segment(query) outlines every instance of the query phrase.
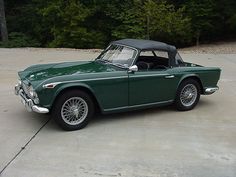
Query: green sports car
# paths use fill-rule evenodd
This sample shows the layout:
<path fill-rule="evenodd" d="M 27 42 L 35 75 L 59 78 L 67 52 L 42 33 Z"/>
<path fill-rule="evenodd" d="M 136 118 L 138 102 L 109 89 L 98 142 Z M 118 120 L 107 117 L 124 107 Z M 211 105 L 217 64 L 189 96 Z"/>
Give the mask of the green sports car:
<path fill-rule="evenodd" d="M 111 42 L 108 47 L 94 60 L 90 61 L 66 62 L 61 63 L 43 64 L 31 66 L 18 73 L 19 77 L 19 82 L 15 87 L 15 94 L 18 95 L 28 111 L 34 111 L 40 113 L 50 113 L 61 127 L 66 130 L 76 130 L 85 127 L 93 116 L 96 109 L 102 113 L 108 113 L 133 110 L 151 107 L 174 104 L 178 110 L 185 111 L 193 109 L 198 102 L 201 94 L 206 95 L 214 93 L 218 88 L 217 83 L 220 77 L 221 69 L 214 67 L 204 67 L 196 64 L 184 62 L 177 51 L 175 47 L 164 43 L 150 40 L 126 39 Z"/>

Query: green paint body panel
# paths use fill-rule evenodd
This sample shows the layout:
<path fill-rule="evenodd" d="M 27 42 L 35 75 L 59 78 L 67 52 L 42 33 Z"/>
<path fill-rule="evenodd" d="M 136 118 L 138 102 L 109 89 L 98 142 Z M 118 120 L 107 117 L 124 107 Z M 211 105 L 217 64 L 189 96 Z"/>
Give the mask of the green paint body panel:
<path fill-rule="evenodd" d="M 171 100 L 173 100 L 175 95 L 176 87 L 177 84 L 179 79 L 176 77 L 172 79 L 168 79 L 165 77 L 171 75 L 171 69 L 166 70 L 146 71 L 139 71 L 129 75 L 129 91 L 130 105 L 144 104 L 157 102 L 161 102 Z"/>
<path fill-rule="evenodd" d="M 138 71 L 133 73 L 128 72 L 128 70 L 108 64 L 101 63 L 97 61 L 84 61 L 80 62 L 73 62 L 57 63 L 31 66 L 23 71 L 19 72 L 19 76 L 22 81 L 28 83 L 30 82 L 37 93 L 40 101 L 39 105 L 51 109 L 55 99 L 64 89 L 73 88 L 82 88 L 86 90 L 94 96 L 103 112 L 114 112 L 138 109 L 143 108 L 161 105 L 171 104 L 174 101 L 177 89 L 182 80 L 191 77 L 197 77 L 201 82 L 203 88 L 210 87 L 216 87 L 219 79 L 221 70 L 219 68 L 211 67 L 203 67 L 198 65 L 188 64 L 184 67 L 175 67 L 164 70 Z M 51 89 L 42 87 L 46 84 L 55 83 L 58 82 L 60 83 Z M 174 78 L 169 78 L 167 77 L 174 74 Z"/>

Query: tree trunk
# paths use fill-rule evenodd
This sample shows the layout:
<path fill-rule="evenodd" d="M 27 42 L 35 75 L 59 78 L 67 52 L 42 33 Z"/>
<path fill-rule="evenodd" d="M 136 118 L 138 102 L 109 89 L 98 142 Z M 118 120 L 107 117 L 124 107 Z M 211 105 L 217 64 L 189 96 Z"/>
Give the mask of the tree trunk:
<path fill-rule="evenodd" d="M 3 42 L 7 42 L 8 40 L 8 33 L 7 28 L 5 15 L 4 4 L 4 0 L 0 0 L 0 24 L 1 38 Z"/>
<path fill-rule="evenodd" d="M 199 30 L 196 35 L 196 45 L 198 48 L 200 39 L 200 34 L 201 34 Z"/>
<path fill-rule="evenodd" d="M 147 32 L 146 37 L 149 41 L 150 37 L 150 29 L 149 31 L 150 25 L 150 17 L 148 13 L 147 18 Z"/>

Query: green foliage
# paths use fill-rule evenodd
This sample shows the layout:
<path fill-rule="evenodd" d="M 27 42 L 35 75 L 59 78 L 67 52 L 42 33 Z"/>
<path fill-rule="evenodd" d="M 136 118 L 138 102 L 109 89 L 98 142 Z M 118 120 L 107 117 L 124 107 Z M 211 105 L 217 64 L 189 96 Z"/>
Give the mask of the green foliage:
<path fill-rule="evenodd" d="M 190 0 L 185 3 L 185 5 L 189 18 L 191 18 L 191 22 L 193 31 L 193 36 L 196 40 L 197 46 L 199 42 L 199 38 L 203 35 L 201 34 L 206 34 L 213 31 L 214 30 L 213 19 L 215 15 L 214 10 L 214 2 L 211 0 L 202 0 L 198 1 L 194 0 Z"/>
<path fill-rule="evenodd" d="M 147 32 L 147 36 L 153 39 L 158 39 L 174 43 L 180 43 L 178 44 L 188 43 L 190 40 L 190 35 L 191 29 L 190 18 L 182 16 L 185 9 L 186 8 L 183 8 L 175 9 L 174 5 L 170 4 L 168 4 L 164 1 L 156 2 L 151 0 L 144 2 L 144 11 L 143 9 L 144 14 L 142 18 L 143 23 L 146 24 Z"/>
<path fill-rule="evenodd" d="M 229 30 L 233 31 L 231 32 L 236 32 L 236 13 L 230 17 L 227 22 L 227 23 L 229 26 Z"/>
<path fill-rule="evenodd" d="M 95 29 L 86 28 L 86 19 L 94 14 L 94 9 L 90 9 L 76 0 L 70 0 L 66 1 L 62 0 L 58 0 L 58 1 L 51 3 L 46 7 L 40 10 L 39 13 L 44 17 L 42 18 L 48 19 L 47 24 L 51 25 L 50 34 L 54 37 L 48 44 L 49 47 L 55 47 L 86 48 L 101 47 L 104 45 L 104 41 L 105 35 Z"/>
<path fill-rule="evenodd" d="M 140 9 L 140 2 L 136 1 L 132 2 L 134 3 L 127 3 L 125 7 L 124 5 L 121 9 L 121 11 L 114 14 L 112 14 L 112 17 L 117 20 L 118 24 L 112 31 L 112 36 L 115 38 L 144 38 L 145 36 L 145 30 L 143 24 L 140 20 L 141 14 L 142 9 Z"/>
<path fill-rule="evenodd" d="M 10 39 L 9 44 L 0 44 L 0 47 L 7 46 L 11 47 L 30 46 L 53 47 L 88 48 L 102 48 L 112 40 L 123 38 L 135 38 L 159 40 L 180 46 L 196 43 L 221 39 L 236 37 L 236 0 L 230 0 L 162 0 L 111 0 L 113 1 L 101 0 L 98 1 L 92 0 L 23 0 L 19 1 L 15 0 L 5 0 L 8 30 L 10 34 Z"/>
<path fill-rule="evenodd" d="M 9 34 L 9 41 L 4 43 L 2 42 L 0 42 L 0 47 L 12 48 L 17 47 L 38 47 L 40 45 L 37 41 L 26 35 L 22 33 L 17 32 L 13 32 Z"/>
<path fill-rule="evenodd" d="M 168 42 L 177 43 L 181 44 L 190 42 L 191 36 L 190 37 L 191 32 L 191 28 L 190 19 L 187 17 L 183 17 L 184 8 L 182 8 L 175 10 L 175 6 L 168 4 L 164 1 L 157 2 L 152 0 L 146 1 L 140 1 L 136 0 L 125 9 L 123 8 L 122 12 L 113 17 L 120 21 L 120 25 L 112 31 L 112 35 L 117 38 L 144 38 L 158 40 L 163 40 Z"/>

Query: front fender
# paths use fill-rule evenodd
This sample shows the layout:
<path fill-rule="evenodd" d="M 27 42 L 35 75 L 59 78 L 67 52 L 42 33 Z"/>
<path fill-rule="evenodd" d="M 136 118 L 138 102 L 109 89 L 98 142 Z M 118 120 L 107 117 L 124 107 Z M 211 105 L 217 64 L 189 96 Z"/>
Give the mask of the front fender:
<path fill-rule="evenodd" d="M 61 93 L 61 91 L 62 91 L 69 88 L 78 87 L 82 87 L 87 89 L 94 94 L 94 93 L 91 87 L 88 85 L 84 83 L 68 83 L 64 84 L 60 84 L 59 86 L 55 91 L 53 98 L 55 99 L 57 96 L 57 95 Z"/>
<path fill-rule="evenodd" d="M 66 83 L 58 84 L 55 88 L 49 89 L 51 88 L 46 88 L 41 91 L 38 95 L 40 100 L 40 105 L 41 105 L 50 109 L 51 109 L 53 104 L 55 100 L 61 92 L 65 90 L 65 89 L 74 88 L 81 88 L 85 89 L 94 95 L 92 95 L 96 100 L 100 107 L 100 103 L 98 99 L 97 99 L 95 94 L 93 90 L 90 86 L 85 83 L 79 82 L 81 83 Z"/>

